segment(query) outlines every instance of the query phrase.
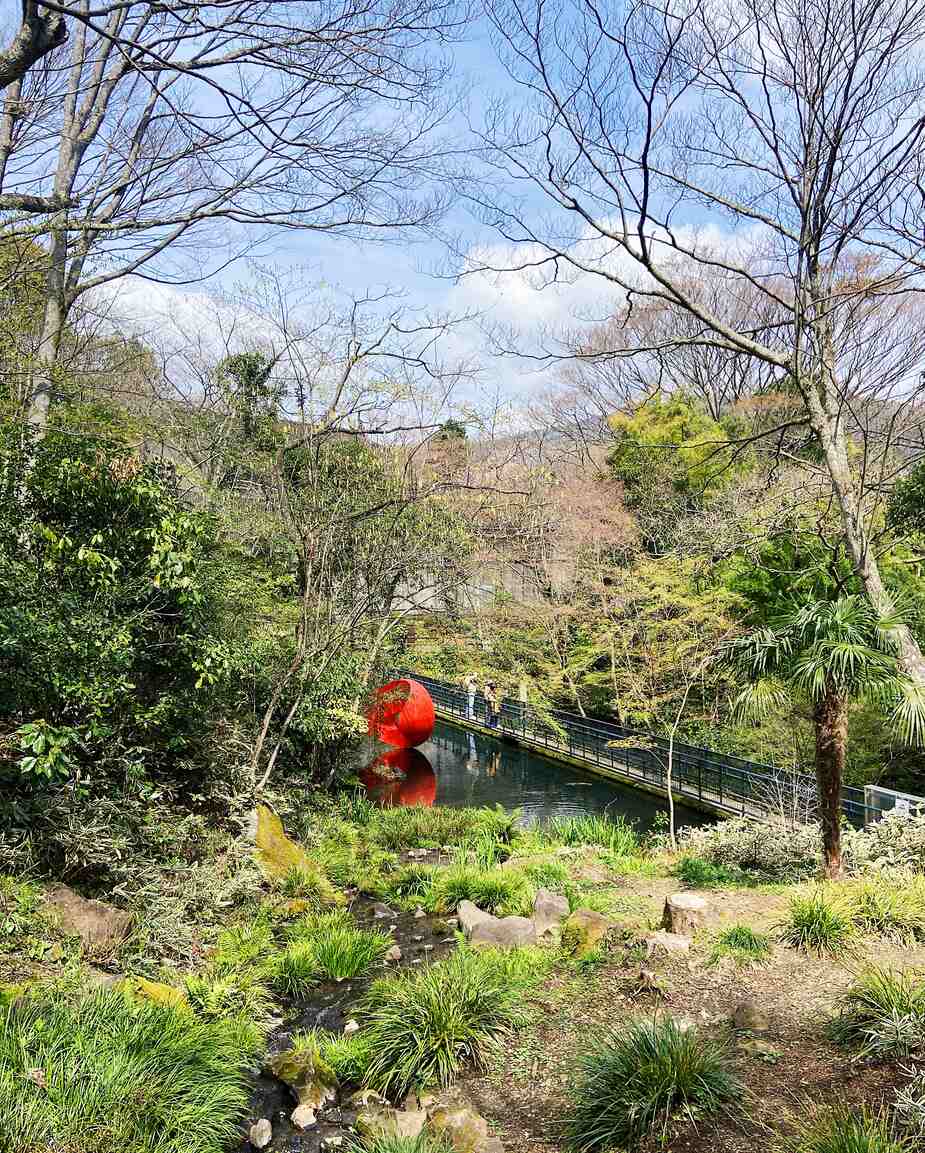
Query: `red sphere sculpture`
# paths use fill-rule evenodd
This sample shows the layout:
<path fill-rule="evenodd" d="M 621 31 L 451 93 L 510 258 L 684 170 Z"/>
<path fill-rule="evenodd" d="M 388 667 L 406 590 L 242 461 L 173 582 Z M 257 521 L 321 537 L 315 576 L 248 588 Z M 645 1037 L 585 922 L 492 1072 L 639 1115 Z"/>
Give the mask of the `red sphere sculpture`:
<path fill-rule="evenodd" d="M 365 769 L 360 772 L 360 776 L 371 798 L 384 807 L 400 807 L 418 805 L 429 807 L 435 803 L 437 791 L 436 776 L 427 758 L 416 748 L 396 748 L 378 757 Z"/>
<path fill-rule="evenodd" d="M 386 684 L 377 690 L 374 703 L 368 714 L 370 732 L 375 734 L 385 743 L 402 748 L 414 747 L 428 740 L 434 730 L 435 714 L 432 699 L 424 686 L 409 678 L 403 678 Z"/>

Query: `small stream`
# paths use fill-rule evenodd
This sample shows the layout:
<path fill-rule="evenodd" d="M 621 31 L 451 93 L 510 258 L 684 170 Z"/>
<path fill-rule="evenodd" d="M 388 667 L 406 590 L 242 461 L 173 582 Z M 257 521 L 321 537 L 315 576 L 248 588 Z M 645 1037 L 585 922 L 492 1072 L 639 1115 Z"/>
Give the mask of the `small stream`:
<path fill-rule="evenodd" d="M 389 749 L 371 738 L 357 753 L 358 773 L 371 797 L 383 805 L 501 806 L 522 811 L 524 823 L 542 823 L 556 817 L 601 814 L 628 819 L 644 832 L 667 806 L 660 798 L 578 770 L 506 741 L 472 733 L 451 723 L 438 720 L 431 739 L 416 749 Z M 294 1128 L 289 1118 L 295 1103 L 290 1091 L 272 1076 L 260 1075 L 255 1082 L 248 1119 L 268 1118 L 274 1124 L 270 1153 L 317 1153 L 334 1147 L 348 1133 L 356 1113 L 342 1104 L 324 1109 L 317 1125 L 303 1132 Z M 443 919 L 390 910 L 388 918 L 374 899 L 358 894 L 350 907 L 360 924 L 388 930 L 403 952 L 399 967 L 425 963 L 443 956 L 454 947 Z M 315 1027 L 335 1032 L 342 1031 L 367 981 L 347 981 L 319 986 L 309 1000 L 281 1005 L 282 1022 L 269 1037 L 271 1054 L 289 1049 L 293 1033 Z M 678 824 L 702 824 L 711 818 L 680 804 L 676 808 Z M 241 1151 L 251 1149 L 249 1141 L 243 1140 Z"/>
<path fill-rule="evenodd" d="M 371 739 L 359 753 L 360 776 L 370 794 L 382 803 L 394 805 L 501 806 L 522 811 L 524 823 L 544 823 L 552 818 L 605 813 L 613 819 L 621 816 L 647 831 L 659 812 L 667 812 L 667 804 L 653 795 L 576 769 L 508 741 L 478 734 L 438 719 L 431 739 L 416 749 L 389 750 Z M 700 812 L 680 804 L 676 806 L 678 824 L 700 825 L 711 819 Z"/>

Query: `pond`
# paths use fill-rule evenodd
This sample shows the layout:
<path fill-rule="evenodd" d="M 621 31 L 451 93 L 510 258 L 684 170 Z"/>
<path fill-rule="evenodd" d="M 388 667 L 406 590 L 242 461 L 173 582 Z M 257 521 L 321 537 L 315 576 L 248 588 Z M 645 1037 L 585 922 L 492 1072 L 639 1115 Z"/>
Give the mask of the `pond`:
<path fill-rule="evenodd" d="M 437 804 L 455 807 L 500 805 L 508 809 L 521 808 L 526 823 L 544 822 L 554 817 L 604 813 L 615 819 L 621 815 L 644 830 L 651 826 L 658 812 L 667 812 L 667 804 L 655 796 L 572 768 L 508 741 L 477 734 L 448 722 L 437 720 L 431 739 L 416 749 L 390 749 L 372 740 L 361 758 L 361 777 L 371 797 L 386 805 Z M 705 824 L 711 818 L 686 806 L 676 804 L 677 824 Z"/>

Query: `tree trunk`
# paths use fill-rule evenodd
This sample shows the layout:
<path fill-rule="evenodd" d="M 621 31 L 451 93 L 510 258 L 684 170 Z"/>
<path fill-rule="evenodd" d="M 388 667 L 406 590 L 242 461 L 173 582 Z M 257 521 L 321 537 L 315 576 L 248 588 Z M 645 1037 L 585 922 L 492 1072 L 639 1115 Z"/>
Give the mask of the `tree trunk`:
<path fill-rule="evenodd" d="M 844 404 L 836 386 L 834 356 L 829 352 L 822 367 L 828 379 L 824 395 L 820 395 L 813 383 L 801 387 L 811 427 L 819 439 L 841 516 L 845 543 L 856 574 L 874 610 L 882 617 L 895 617 L 895 602 L 884 584 L 865 529 L 858 490 L 851 470 L 842 418 Z M 925 690 L 925 656 L 910 629 L 905 623 L 897 622 L 892 632 L 900 665 L 909 678 Z"/>
<path fill-rule="evenodd" d="M 824 873 L 830 879 L 840 877 L 842 870 L 841 833 L 841 793 L 846 751 L 848 727 L 847 703 L 832 683 L 828 682 L 823 696 L 815 705 L 813 714 L 816 746 L 815 761 L 823 840 Z"/>

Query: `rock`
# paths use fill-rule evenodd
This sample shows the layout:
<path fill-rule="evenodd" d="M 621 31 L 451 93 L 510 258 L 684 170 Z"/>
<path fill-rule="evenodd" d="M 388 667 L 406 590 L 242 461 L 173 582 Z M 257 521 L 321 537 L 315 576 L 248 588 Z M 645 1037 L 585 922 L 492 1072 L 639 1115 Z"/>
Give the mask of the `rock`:
<path fill-rule="evenodd" d="M 489 1134 L 487 1121 L 470 1107 L 464 1105 L 454 1106 L 436 1107 L 430 1114 L 430 1125 L 435 1131 L 444 1135 L 456 1153 L 502 1153 L 503 1147 L 499 1139 Z"/>
<path fill-rule="evenodd" d="M 567 898 L 562 895 L 541 887 L 537 892 L 533 908 L 533 918 L 535 926 L 536 943 L 557 945 L 561 942 L 562 924 L 569 916 L 569 904 Z"/>
<path fill-rule="evenodd" d="M 647 955 L 651 956 L 655 953 L 661 951 L 667 953 L 676 953 L 689 952 L 692 940 L 688 937 L 682 936 L 663 930 L 659 930 L 648 935 L 645 939 L 647 947 Z"/>
<path fill-rule="evenodd" d="M 317 1059 L 317 1054 L 309 1048 L 288 1050 L 271 1057 L 267 1064 L 268 1072 L 288 1086 L 295 1096 L 299 1108 L 295 1110 L 304 1121 L 302 1128 L 315 1123 L 314 1114 L 326 1104 L 336 1099 L 336 1079 L 332 1071 Z M 308 1121 L 309 1113 L 313 1114 Z"/>
<path fill-rule="evenodd" d="M 692 892 L 681 892 L 667 896 L 665 903 L 662 921 L 662 927 L 669 932 L 686 937 L 692 936 L 704 923 L 708 906 L 706 899 Z"/>
<path fill-rule="evenodd" d="M 302 874 L 311 881 L 312 889 L 324 904 L 333 905 L 342 902 L 342 898 L 326 878 L 317 864 L 309 858 L 304 849 L 285 834 L 280 817 L 263 804 L 257 806 L 257 826 L 254 840 L 256 860 L 269 880 L 279 880 L 289 876 Z"/>
<path fill-rule="evenodd" d="M 395 915 L 394 911 L 389 908 L 385 905 L 381 903 L 376 903 L 372 906 L 373 918 L 379 920 L 393 918 Z"/>
<path fill-rule="evenodd" d="M 491 918 L 479 921 L 472 929 L 468 938 L 470 944 L 477 947 L 488 946 L 504 949 L 533 945 L 536 938 L 535 926 L 532 919 L 514 916 L 502 918 Z"/>
<path fill-rule="evenodd" d="M 45 906 L 49 919 L 55 922 L 64 934 L 78 937 L 86 949 L 93 955 L 104 956 L 113 952 L 128 934 L 132 921 L 132 913 L 117 909 L 101 901 L 84 898 L 65 884 L 53 884 L 45 891 Z"/>
<path fill-rule="evenodd" d="M 427 914 L 422 907 L 419 906 L 415 908 L 413 916 L 415 920 L 425 918 Z"/>
<path fill-rule="evenodd" d="M 344 1143 L 344 1137 L 339 1134 L 331 1134 L 324 1138 L 321 1143 L 323 1148 L 340 1148 Z"/>
<path fill-rule="evenodd" d="M 373 1090 L 369 1089 L 362 1089 L 357 1091 L 350 1097 L 349 1102 L 350 1106 L 356 1109 L 362 1109 L 370 1106 L 377 1107 L 387 1107 L 389 1103 L 385 1098 Z"/>
<path fill-rule="evenodd" d="M 402 949 L 396 944 L 391 947 L 385 954 L 384 959 L 387 962 L 396 962 L 402 960 Z"/>
<path fill-rule="evenodd" d="M 175 1008 L 189 1007 L 189 1003 L 185 993 L 174 986 L 152 981 L 139 977 L 130 982 L 134 992 L 148 1000 Z"/>
<path fill-rule="evenodd" d="M 358 1031 L 360 1027 L 357 1021 L 352 1019 L 347 1021 L 343 1030 L 344 1034 L 349 1035 Z"/>
<path fill-rule="evenodd" d="M 769 1064 L 774 1064 L 780 1059 L 781 1053 L 768 1041 L 762 1038 L 754 1037 L 743 1037 L 738 1040 L 736 1047 L 743 1055 L 750 1056 Z"/>
<path fill-rule="evenodd" d="M 317 1122 L 316 1109 L 308 1104 L 301 1104 L 292 1112 L 290 1120 L 297 1129 L 304 1130 L 314 1126 Z"/>
<path fill-rule="evenodd" d="M 487 920 L 497 920 L 492 915 L 480 909 L 471 901 L 465 900 L 459 903 L 457 910 L 457 918 L 461 929 L 468 937 L 475 925 Z"/>
<path fill-rule="evenodd" d="M 391 1107 L 376 1107 L 367 1109 L 358 1115 L 356 1123 L 357 1132 L 366 1137 L 404 1138 L 413 1140 L 421 1134 L 427 1121 L 427 1113 L 422 1109 L 399 1110 Z"/>
<path fill-rule="evenodd" d="M 737 1030 L 756 1032 L 765 1032 L 770 1026 L 766 1015 L 752 999 L 745 999 L 735 1007 L 731 1019 L 733 1026 Z"/>
<path fill-rule="evenodd" d="M 85 979 L 88 987 L 95 989 L 102 989 L 111 988 L 121 983 L 123 978 L 119 975 L 106 972 L 92 966 L 88 966 Z"/>
<path fill-rule="evenodd" d="M 611 927 L 610 920 L 598 912 L 585 908 L 578 908 L 570 915 L 562 926 L 562 942 L 565 948 L 577 956 L 581 956 L 594 951 L 606 937 Z"/>
<path fill-rule="evenodd" d="M 268 1146 L 272 1140 L 273 1134 L 271 1122 L 267 1118 L 262 1118 L 250 1126 L 249 1134 L 249 1140 L 254 1149 L 258 1150 L 262 1150 Z"/>

